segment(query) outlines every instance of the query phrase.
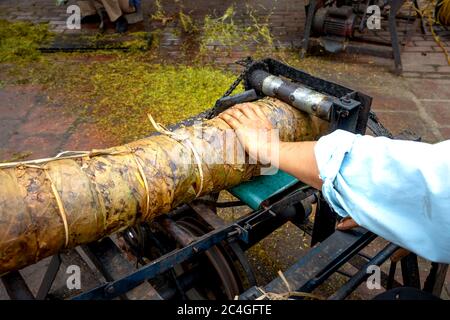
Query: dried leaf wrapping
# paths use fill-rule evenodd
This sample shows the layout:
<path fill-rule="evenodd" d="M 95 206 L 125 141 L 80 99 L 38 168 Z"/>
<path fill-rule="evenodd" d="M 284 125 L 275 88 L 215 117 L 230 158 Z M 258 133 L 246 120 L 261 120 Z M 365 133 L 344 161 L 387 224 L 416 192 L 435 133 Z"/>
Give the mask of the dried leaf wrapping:
<path fill-rule="evenodd" d="M 192 151 L 186 145 L 167 135 L 156 135 L 127 144 L 71 159 L 56 159 L 36 165 L 18 165 L 0 170 L 0 274 L 22 268 L 63 250 L 94 241 L 143 221 L 148 221 L 194 199 L 201 185 L 198 167 Z M 208 161 L 202 158 L 203 184 L 201 195 L 229 188 L 249 179 L 259 173 L 258 166 L 249 163 L 223 164 L 224 153 L 233 152 L 225 142 L 225 132 L 231 128 L 219 118 L 203 121 L 201 128 L 202 136 L 197 135 L 194 127 L 179 128 L 174 133 L 187 136 L 196 150 L 202 150 L 202 155 L 208 155 Z M 298 111 L 276 99 L 266 98 L 255 102 L 279 131 L 281 141 L 314 140 L 327 129 L 327 125 L 318 119 Z"/>

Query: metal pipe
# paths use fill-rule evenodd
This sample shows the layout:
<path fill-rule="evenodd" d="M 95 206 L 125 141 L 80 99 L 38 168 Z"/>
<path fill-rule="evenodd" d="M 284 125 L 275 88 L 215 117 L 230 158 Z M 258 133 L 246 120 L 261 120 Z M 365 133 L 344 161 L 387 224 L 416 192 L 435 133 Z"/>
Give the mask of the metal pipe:
<path fill-rule="evenodd" d="M 333 98 L 327 95 L 318 92 L 298 83 L 294 83 L 271 74 L 263 70 L 258 69 L 252 72 L 248 78 L 250 85 L 258 91 L 268 96 L 275 97 L 291 105 L 299 110 L 329 121 L 331 116 L 331 108 L 333 104 Z"/>
<path fill-rule="evenodd" d="M 380 266 L 384 262 L 399 248 L 397 245 L 390 243 L 381 251 L 373 258 L 366 264 L 347 282 L 337 291 L 327 299 L 330 300 L 340 300 L 344 299 L 360 285 L 365 279 L 369 277 L 370 273 L 367 273 L 367 268 L 372 265 Z"/>

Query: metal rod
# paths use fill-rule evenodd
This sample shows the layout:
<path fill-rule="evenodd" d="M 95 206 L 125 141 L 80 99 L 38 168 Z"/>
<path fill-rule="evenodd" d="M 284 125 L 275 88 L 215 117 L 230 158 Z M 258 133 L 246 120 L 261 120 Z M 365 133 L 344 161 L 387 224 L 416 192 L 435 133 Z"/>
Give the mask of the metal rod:
<path fill-rule="evenodd" d="M 13 271 L 1 277 L 3 283 L 9 297 L 13 300 L 36 300 L 29 288 L 19 271 Z"/>
<path fill-rule="evenodd" d="M 59 254 L 57 254 L 52 257 L 49 265 L 40 286 L 37 294 L 36 297 L 37 300 L 44 300 L 47 296 L 52 286 L 60 267 L 61 263 L 61 259 Z"/>
<path fill-rule="evenodd" d="M 406 256 L 402 258 L 400 262 L 401 266 L 402 275 L 403 281 L 404 286 L 412 287 L 416 288 L 420 290 L 421 289 L 421 285 L 419 269 L 417 255 L 411 252 Z"/>
<path fill-rule="evenodd" d="M 360 285 L 365 279 L 369 277 L 370 274 L 367 273 L 367 268 L 372 265 L 380 266 L 383 262 L 387 260 L 399 247 L 397 245 L 390 243 L 371 260 L 346 283 L 337 291 L 327 299 L 330 300 L 340 300 L 344 299 Z"/>
<path fill-rule="evenodd" d="M 438 263 L 432 262 L 432 265 L 429 276 L 427 278 L 424 285 L 424 291 L 429 292 L 438 297 L 441 297 L 442 290 L 445 280 L 449 265 L 447 264 Z"/>

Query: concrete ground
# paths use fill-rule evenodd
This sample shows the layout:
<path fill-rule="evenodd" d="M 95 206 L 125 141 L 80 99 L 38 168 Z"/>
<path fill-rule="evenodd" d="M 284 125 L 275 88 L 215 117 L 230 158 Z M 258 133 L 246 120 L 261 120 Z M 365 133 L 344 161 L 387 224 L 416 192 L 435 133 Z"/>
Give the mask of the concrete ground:
<path fill-rule="evenodd" d="M 304 68 L 308 71 L 320 77 L 340 83 L 365 93 L 373 97 L 373 109 L 386 127 L 396 135 L 407 129 L 422 137 L 424 141 L 433 143 L 450 138 L 450 68 L 440 48 L 429 34 L 422 35 L 417 28 L 409 41 L 404 44 L 402 55 L 404 70 L 403 76 L 395 76 L 389 71 L 392 66 L 392 60 L 361 56 L 337 55 L 331 58 L 324 58 L 324 65 L 308 66 Z M 33 84 L 18 84 L 12 85 L 0 86 L 0 160 L 18 160 L 51 156 L 63 150 L 86 150 L 111 146 L 117 143 L 116 137 L 106 136 L 101 129 L 80 115 L 64 112 L 64 97 L 55 97 L 45 86 Z M 250 258 L 255 267 L 259 280 L 264 283 L 272 278 L 278 269 L 284 269 L 304 253 L 307 247 L 289 239 L 303 239 L 303 235 L 292 226 L 287 226 L 278 232 L 276 236 L 267 239 L 251 253 Z M 0 0 L 0 17 L 12 20 L 27 20 L 35 22 L 48 22 L 55 32 L 66 32 L 64 24 L 66 14 L 64 7 L 55 7 L 53 0 L 39 1 L 20 1 Z M 23 272 L 30 276 L 30 287 L 36 288 L 42 273 L 43 261 L 39 266 Z M 238 51 L 227 57 L 220 57 L 217 61 L 217 68 L 227 68 L 231 60 L 249 53 Z M 361 287 L 353 298 L 370 298 L 375 293 Z M 441 37 L 444 47 L 450 50 L 450 35 L 443 30 Z M 421 272 L 423 276 L 429 271 L 429 263 L 421 259 Z M 379 240 L 368 248 L 368 252 L 372 252 L 384 244 L 383 240 Z M 444 293 L 446 297 L 450 289 L 450 280 L 447 276 Z M 76 256 L 67 256 L 66 264 L 80 259 Z M 328 284 L 333 287 L 335 283 L 339 283 L 343 280 L 338 278 Z M 94 276 L 85 281 L 92 285 L 95 283 Z M 5 298 L 5 294 L 0 284 L 0 298 Z M 299 34 L 294 34 L 291 39 L 298 42 Z M 60 283 L 64 283 L 65 277 L 61 275 Z M 265 247 L 274 249 L 265 251 Z M 56 292 L 61 288 L 55 288 Z"/>

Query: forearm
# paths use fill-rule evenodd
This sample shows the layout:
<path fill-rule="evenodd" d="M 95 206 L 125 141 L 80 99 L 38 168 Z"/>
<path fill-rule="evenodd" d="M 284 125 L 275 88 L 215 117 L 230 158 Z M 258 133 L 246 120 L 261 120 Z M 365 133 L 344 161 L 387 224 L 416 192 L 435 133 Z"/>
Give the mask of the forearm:
<path fill-rule="evenodd" d="M 319 171 L 316 160 L 314 150 L 316 143 L 315 141 L 308 141 L 304 142 L 280 142 L 279 151 L 279 168 L 297 178 L 301 181 L 315 188 L 320 190 L 322 186 L 322 181 L 319 176 Z"/>
<path fill-rule="evenodd" d="M 322 191 L 326 200 L 337 213 L 344 217 L 349 215 L 360 225 L 382 237 L 433 261 L 449 263 L 450 259 L 450 189 L 450 141 L 444 142 L 434 145 L 417 142 L 393 140 L 380 137 L 360 136 L 347 132 L 339 130 L 323 137 L 315 145 L 317 162 L 323 182 Z"/>

